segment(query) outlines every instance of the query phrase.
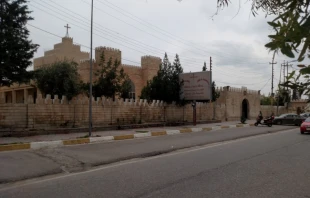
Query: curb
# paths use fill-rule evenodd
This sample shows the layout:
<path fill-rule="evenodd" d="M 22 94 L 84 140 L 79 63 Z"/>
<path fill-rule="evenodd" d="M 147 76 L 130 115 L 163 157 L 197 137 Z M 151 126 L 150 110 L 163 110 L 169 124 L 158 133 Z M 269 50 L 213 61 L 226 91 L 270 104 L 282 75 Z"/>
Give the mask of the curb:
<path fill-rule="evenodd" d="M 238 124 L 234 125 L 217 126 L 204 128 L 185 128 L 178 130 L 170 130 L 153 132 L 141 133 L 131 134 L 112 136 L 96 137 L 84 138 L 65 140 L 50 141 L 36 142 L 27 143 L 13 144 L 0 145 L 0 152 L 3 151 L 26 150 L 31 149 L 56 148 L 57 147 L 73 145 L 86 144 L 100 142 L 114 141 L 123 140 L 136 139 L 150 137 L 154 137 L 179 134 L 197 132 L 204 132 L 221 130 L 222 129 L 235 128 L 250 127 L 255 125 L 253 124 Z"/>

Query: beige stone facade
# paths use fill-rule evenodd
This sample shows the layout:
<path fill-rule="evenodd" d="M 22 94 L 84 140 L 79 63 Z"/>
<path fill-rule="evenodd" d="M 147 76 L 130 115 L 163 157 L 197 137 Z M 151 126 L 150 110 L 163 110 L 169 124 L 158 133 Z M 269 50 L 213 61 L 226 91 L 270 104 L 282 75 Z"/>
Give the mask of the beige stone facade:
<path fill-rule="evenodd" d="M 88 52 L 81 52 L 80 46 L 73 44 L 73 38 L 63 37 L 62 42 L 54 45 L 54 49 L 45 52 L 44 56 L 34 59 L 34 69 L 37 69 L 44 65 L 50 64 L 58 60 L 72 60 L 78 63 L 78 71 L 80 75 L 83 82 L 89 82 L 90 69 L 89 54 Z M 121 64 L 121 66 L 128 75 L 132 82 L 132 92 L 131 94 L 132 98 L 139 98 L 143 87 L 146 85 L 147 81 L 152 79 L 157 73 L 161 60 L 159 57 L 147 56 L 143 56 L 141 59 L 141 66 Z M 111 57 L 113 61 L 117 60 L 122 62 L 122 54 L 120 50 L 114 48 L 106 47 L 96 47 L 95 50 L 95 58 L 93 62 L 93 75 L 100 69 L 99 66 L 101 54 L 104 53 L 105 55 L 106 63 Z M 93 81 L 97 80 L 96 79 L 95 75 L 94 75 Z"/>
<path fill-rule="evenodd" d="M 35 58 L 33 62 L 34 67 L 34 71 L 44 65 L 52 64 L 56 61 L 60 61 L 66 59 L 71 61 L 79 62 L 82 60 L 89 59 L 89 53 L 87 52 L 83 52 L 81 51 L 81 47 L 78 45 L 73 44 L 73 38 L 65 37 L 63 39 L 62 37 L 62 42 L 54 45 L 54 49 L 50 50 L 44 52 L 44 56 L 43 57 Z"/>

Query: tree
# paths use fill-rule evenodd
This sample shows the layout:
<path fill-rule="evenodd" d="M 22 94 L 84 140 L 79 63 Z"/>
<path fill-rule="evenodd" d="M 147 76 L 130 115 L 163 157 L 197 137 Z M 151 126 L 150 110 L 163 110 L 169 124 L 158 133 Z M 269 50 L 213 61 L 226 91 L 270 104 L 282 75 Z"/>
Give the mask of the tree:
<path fill-rule="evenodd" d="M 310 20 L 309 7 L 310 1 L 308 0 L 302 1 L 304 0 L 252 0 L 252 6 L 251 10 L 254 16 L 256 15 L 258 10 L 261 10 L 267 14 L 265 15 L 277 15 L 272 21 L 267 23 L 274 29 L 275 34 L 268 36 L 272 40 L 265 45 L 269 50 L 274 51 L 281 51 L 281 53 L 293 59 L 295 56 L 293 52 L 299 53 L 298 61 L 302 61 L 305 57 L 306 52 L 310 50 Z M 228 6 L 229 0 L 217 0 L 218 4 L 218 8 Z M 301 47 L 301 50 L 298 48 Z"/>
<path fill-rule="evenodd" d="M 263 105 L 271 105 L 271 97 L 269 96 L 270 97 L 263 95 L 262 96 L 260 100 L 260 104 Z"/>
<path fill-rule="evenodd" d="M 279 85 L 278 88 L 276 95 L 276 99 L 278 107 L 279 106 L 284 106 L 286 102 L 287 105 L 291 100 L 291 97 L 289 93 L 284 87 Z"/>
<path fill-rule="evenodd" d="M 217 99 L 218 98 L 220 97 L 220 92 L 216 91 L 216 85 L 214 81 L 212 83 L 212 102 L 215 102 Z"/>
<path fill-rule="evenodd" d="M 28 21 L 34 19 L 29 16 L 30 12 L 26 4 L 25 6 L 26 0 L 0 0 L 0 86 L 8 86 L 15 82 L 20 83 L 27 82 L 30 78 L 30 73 L 26 70 L 31 64 L 31 58 L 33 58 L 34 53 L 37 49 L 38 45 L 32 43 L 32 41 L 28 39 L 29 33 L 26 27 L 26 24 Z"/>
<path fill-rule="evenodd" d="M 112 59 L 111 57 L 107 63 L 105 59 L 104 51 L 101 55 L 99 64 L 100 70 L 97 71 L 96 76 L 98 77 L 94 84 L 93 89 L 93 96 L 95 97 L 99 97 L 104 96 L 110 98 L 115 99 L 116 95 L 123 97 L 129 96 L 129 92 L 131 88 L 129 76 L 124 72 L 123 68 L 119 69 L 120 65 L 120 61 L 119 60 L 115 60 L 113 64 Z"/>
<path fill-rule="evenodd" d="M 309 77 L 310 71 L 308 68 L 303 68 L 305 69 L 301 69 L 297 75 L 296 72 L 296 71 L 291 72 L 286 78 L 286 81 L 279 85 L 285 89 L 291 89 L 293 92 L 292 99 L 300 99 L 303 94 L 309 95 L 310 91 L 309 85 L 310 85 Z M 304 80 L 300 80 L 302 79 L 299 77 L 304 77 Z"/>
<path fill-rule="evenodd" d="M 34 72 L 34 80 L 38 89 L 45 95 L 46 94 L 56 95 L 60 96 L 64 95 L 70 100 L 75 96 L 79 94 L 81 90 L 81 82 L 80 77 L 77 71 L 77 63 L 65 60 L 63 61 L 56 62 L 52 64 L 42 67 Z"/>
<path fill-rule="evenodd" d="M 181 87 L 181 83 L 179 80 L 179 74 L 183 73 L 183 69 L 181 65 L 180 60 L 178 55 L 176 55 L 175 59 L 172 66 L 169 60 L 167 55 L 165 52 L 165 55 L 161 64 L 159 68 L 159 70 L 156 76 L 150 81 L 148 81 L 147 86 L 144 87 L 141 93 L 141 98 L 146 99 L 149 101 L 152 100 L 162 100 L 168 103 L 168 104 L 173 102 L 174 100 L 177 104 L 181 105 L 186 104 L 184 100 L 180 99 Z"/>
<path fill-rule="evenodd" d="M 205 63 L 204 61 L 204 67 L 203 65 L 202 71 L 207 71 L 206 61 Z"/>

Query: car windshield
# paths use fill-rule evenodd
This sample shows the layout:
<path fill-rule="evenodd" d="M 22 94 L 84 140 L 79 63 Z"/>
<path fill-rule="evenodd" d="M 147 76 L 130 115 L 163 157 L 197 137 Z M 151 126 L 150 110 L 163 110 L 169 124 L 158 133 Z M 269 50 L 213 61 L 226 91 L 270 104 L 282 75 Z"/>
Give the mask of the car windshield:
<path fill-rule="evenodd" d="M 288 115 L 289 114 L 283 114 L 278 117 L 282 118 Z"/>
<path fill-rule="evenodd" d="M 309 117 L 304 121 L 306 122 L 310 122 L 310 117 Z"/>

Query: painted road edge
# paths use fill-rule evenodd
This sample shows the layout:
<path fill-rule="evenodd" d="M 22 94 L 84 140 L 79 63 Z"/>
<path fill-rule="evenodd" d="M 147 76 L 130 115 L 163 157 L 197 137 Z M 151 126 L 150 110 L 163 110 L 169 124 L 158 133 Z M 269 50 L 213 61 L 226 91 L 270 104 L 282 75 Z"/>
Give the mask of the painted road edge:
<path fill-rule="evenodd" d="M 3 151 L 26 150 L 29 149 L 35 149 L 54 148 L 64 146 L 77 145 L 93 143 L 109 141 L 116 141 L 134 139 L 150 137 L 156 137 L 160 136 L 173 135 L 185 133 L 200 132 L 217 131 L 217 130 L 240 127 L 250 127 L 255 125 L 253 124 L 237 124 L 235 125 L 227 125 L 202 128 L 185 128 L 178 130 L 171 130 L 150 132 L 144 133 L 128 134 L 113 136 L 94 137 L 86 138 L 82 138 L 65 140 L 49 141 L 36 142 L 13 144 L 8 144 L 0 145 L 0 152 Z"/>

